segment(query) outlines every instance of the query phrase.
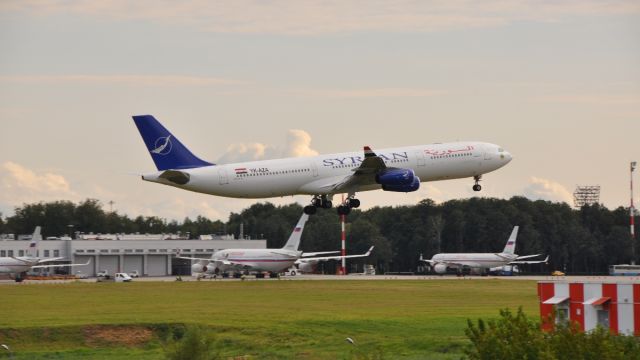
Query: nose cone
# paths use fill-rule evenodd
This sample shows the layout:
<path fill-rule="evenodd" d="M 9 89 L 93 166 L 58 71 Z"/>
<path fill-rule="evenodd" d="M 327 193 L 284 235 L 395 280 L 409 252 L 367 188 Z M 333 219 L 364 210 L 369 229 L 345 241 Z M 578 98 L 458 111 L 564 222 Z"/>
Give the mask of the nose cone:
<path fill-rule="evenodd" d="M 512 159 L 512 156 L 510 152 L 506 151 L 504 151 L 501 155 L 501 159 L 503 160 L 505 164 L 509 163 Z"/>

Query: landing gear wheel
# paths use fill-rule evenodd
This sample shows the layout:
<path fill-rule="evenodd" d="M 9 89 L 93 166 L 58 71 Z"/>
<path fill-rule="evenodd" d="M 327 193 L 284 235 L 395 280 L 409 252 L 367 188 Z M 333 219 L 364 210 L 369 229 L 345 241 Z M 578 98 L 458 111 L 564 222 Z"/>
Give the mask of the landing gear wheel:
<path fill-rule="evenodd" d="M 472 187 L 474 191 L 479 192 L 477 191 L 481 191 L 482 188 L 481 185 L 477 184 Z"/>
<path fill-rule="evenodd" d="M 311 205 L 307 206 L 305 206 L 303 210 L 305 214 L 310 215 L 312 215 L 316 213 L 317 209 L 315 206 Z"/>
<path fill-rule="evenodd" d="M 327 209 L 333 208 L 332 207 L 332 201 L 328 200 L 324 200 L 322 203 L 322 208 Z"/>
<path fill-rule="evenodd" d="M 354 208 L 358 208 L 360 205 L 360 200 L 353 198 L 354 199 L 349 199 L 348 204 L 349 207 Z"/>
<path fill-rule="evenodd" d="M 480 184 L 479 183 L 481 180 L 481 175 L 477 175 L 475 176 L 474 177 L 475 184 L 472 188 L 475 192 L 481 191 L 482 188 Z"/>
<path fill-rule="evenodd" d="M 344 205 L 340 205 L 339 207 L 338 205 L 337 211 L 338 215 L 347 215 L 350 213 L 351 209 L 349 206 Z"/>

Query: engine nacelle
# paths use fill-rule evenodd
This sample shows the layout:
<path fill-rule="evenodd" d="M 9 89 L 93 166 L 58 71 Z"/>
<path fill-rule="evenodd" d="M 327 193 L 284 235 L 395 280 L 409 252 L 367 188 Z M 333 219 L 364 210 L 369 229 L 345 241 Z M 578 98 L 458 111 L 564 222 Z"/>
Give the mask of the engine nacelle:
<path fill-rule="evenodd" d="M 386 186 L 403 186 L 412 185 L 414 182 L 415 174 L 412 169 L 406 169 L 392 168 L 390 169 L 386 169 L 377 174 L 375 178 L 376 182 L 383 185 L 383 189 Z"/>
<path fill-rule="evenodd" d="M 400 192 L 410 192 L 417 191 L 420 187 L 420 181 L 419 177 L 415 176 L 413 176 L 413 182 L 407 185 L 382 185 L 382 189 L 385 191 Z"/>
<path fill-rule="evenodd" d="M 435 264 L 433 267 L 433 271 L 438 274 L 442 274 L 446 273 L 447 269 L 447 266 L 444 264 Z"/>
<path fill-rule="evenodd" d="M 200 263 L 196 263 L 192 265 L 191 269 L 192 273 L 201 273 L 205 271 L 206 267 L 206 266 Z"/>
<path fill-rule="evenodd" d="M 315 272 L 316 267 L 318 262 L 303 262 L 297 265 L 300 273 L 311 273 Z"/>
<path fill-rule="evenodd" d="M 203 269 L 204 272 L 208 274 L 216 274 L 217 272 L 217 268 L 215 265 L 215 263 L 208 263 Z"/>

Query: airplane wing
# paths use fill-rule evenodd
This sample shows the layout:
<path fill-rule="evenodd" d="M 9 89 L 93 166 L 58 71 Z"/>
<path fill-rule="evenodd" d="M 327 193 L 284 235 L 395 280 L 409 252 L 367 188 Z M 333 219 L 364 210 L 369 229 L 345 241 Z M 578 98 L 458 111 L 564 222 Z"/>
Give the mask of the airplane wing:
<path fill-rule="evenodd" d="M 530 258 L 537 257 L 537 256 L 541 256 L 541 254 L 537 254 L 533 255 L 519 256 L 515 259 L 518 260 Z"/>
<path fill-rule="evenodd" d="M 522 261 L 518 261 L 518 260 L 508 263 L 511 264 L 534 264 L 545 263 L 545 265 L 548 261 L 549 257 L 548 255 L 544 260 L 528 261 L 530 260 Z"/>
<path fill-rule="evenodd" d="M 301 254 L 302 257 L 308 257 L 322 255 L 338 253 L 342 252 L 339 250 L 335 251 L 331 251 L 319 252 L 306 252 Z"/>
<path fill-rule="evenodd" d="M 311 257 L 298 259 L 296 262 L 297 264 L 307 262 L 315 262 L 333 260 L 339 260 L 349 258 L 353 258 L 366 257 L 370 255 L 370 254 L 374 248 L 374 246 L 372 246 L 367 252 L 363 254 L 353 255 L 348 255 L 344 256 L 338 255 L 334 256 L 316 257 Z"/>
<path fill-rule="evenodd" d="M 177 259 L 181 259 L 197 261 L 212 261 L 211 258 L 198 258 L 188 257 L 180 256 L 176 256 Z"/>
<path fill-rule="evenodd" d="M 333 192 L 341 191 L 359 186 L 376 184 L 375 175 L 381 170 L 387 168 L 384 160 L 373 152 L 369 146 L 364 146 L 364 159 L 359 167 L 352 170 L 353 174 L 345 176 L 323 186 L 325 188 Z"/>
<path fill-rule="evenodd" d="M 65 259 L 65 257 L 57 257 L 53 258 L 48 258 L 40 259 L 39 258 L 38 263 L 42 263 L 55 261 L 59 261 Z"/>
<path fill-rule="evenodd" d="M 60 267 L 65 267 L 84 266 L 89 265 L 91 261 L 91 259 L 89 259 L 86 263 L 76 264 L 64 264 L 44 265 L 40 265 L 32 266 L 31 269 L 47 268 Z"/>

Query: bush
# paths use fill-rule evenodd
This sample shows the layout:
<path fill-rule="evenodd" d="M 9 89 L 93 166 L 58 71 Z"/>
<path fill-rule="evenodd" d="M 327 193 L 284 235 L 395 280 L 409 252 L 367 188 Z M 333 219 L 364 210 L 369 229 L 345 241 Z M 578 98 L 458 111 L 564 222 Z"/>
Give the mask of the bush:
<path fill-rule="evenodd" d="M 220 355 L 216 348 L 216 340 L 210 330 L 204 327 L 195 325 L 189 325 L 182 331 L 174 332 L 167 340 L 164 348 L 165 352 L 165 356 L 167 360 L 213 360 L 218 359 Z"/>
<path fill-rule="evenodd" d="M 540 329 L 540 323 L 532 321 L 526 317 L 520 308 L 515 315 L 507 309 L 501 310 L 499 319 L 486 322 L 481 319 L 477 320 L 477 325 L 468 319 L 468 327 L 465 332 L 472 344 L 465 352 L 469 359 L 480 360 L 520 359 L 525 360 L 565 359 L 640 360 L 640 341 L 632 336 L 612 335 L 608 329 L 599 328 L 586 333 L 579 331 L 575 325 L 556 325 L 552 331 L 545 332 Z"/>

